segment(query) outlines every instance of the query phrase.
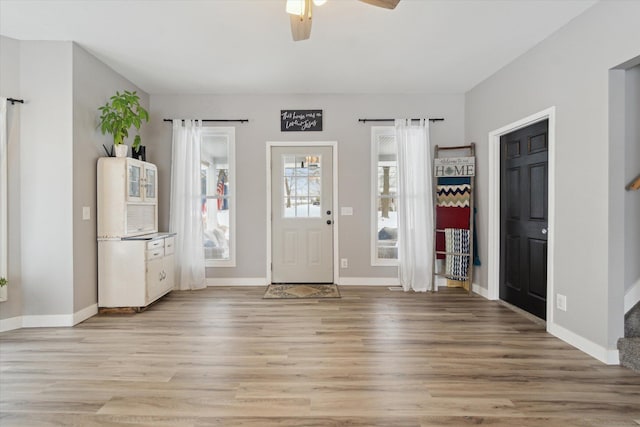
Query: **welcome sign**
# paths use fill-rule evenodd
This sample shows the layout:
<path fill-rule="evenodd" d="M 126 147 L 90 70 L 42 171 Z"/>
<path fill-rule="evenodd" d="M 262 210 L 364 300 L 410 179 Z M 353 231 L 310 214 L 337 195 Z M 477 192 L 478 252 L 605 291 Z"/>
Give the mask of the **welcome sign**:
<path fill-rule="evenodd" d="M 281 110 L 280 116 L 281 118 L 281 131 L 322 131 L 323 121 L 323 110 Z"/>
<path fill-rule="evenodd" d="M 452 177 L 475 176 L 475 157 L 459 157 L 455 158 L 438 158 L 434 159 L 434 175 L 437 177 Z"/>

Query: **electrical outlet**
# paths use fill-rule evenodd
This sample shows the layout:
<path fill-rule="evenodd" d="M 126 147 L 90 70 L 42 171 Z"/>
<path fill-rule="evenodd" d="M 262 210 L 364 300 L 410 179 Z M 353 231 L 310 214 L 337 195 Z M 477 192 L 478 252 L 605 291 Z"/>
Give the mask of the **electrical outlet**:
<path fill-rule="evenodd" d="M 341 268 L 348 268 L 348 259 L 346 258 L 342 258 L 341 261 Z"/>
<path fill-rule="evenodd" d="M 562 311 L 567 311 L 567 305 L 566 296 L 561 294 L 557 294 L 556 301 L 557 308 Z"/>
<path fill-rule="evenodd" d="M 90 207 L 86 206 L 82 208 L 82 219 L 85 220 L 90 220 Z"/>

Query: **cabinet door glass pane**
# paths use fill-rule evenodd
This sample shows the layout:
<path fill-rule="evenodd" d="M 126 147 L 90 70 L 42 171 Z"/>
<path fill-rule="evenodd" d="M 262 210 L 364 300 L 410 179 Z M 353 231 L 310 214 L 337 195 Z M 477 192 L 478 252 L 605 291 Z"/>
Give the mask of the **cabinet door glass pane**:
<path fill-rule="evenodd" d="M 284 174 L 282 182 L 283 188 L 283 212 L 285 218 L 316 218 L 321 217 L 320 207 L 321 185 L 321 178 L 322 174 L 321 163 L 321 155 L 304 156 L 300 155 L 283 155 L 282 157 Z"/>
<path fill-rule="evenodd" d="M 141 168 L 140 166 L 130 165 L 129 168 L 129 184 L 128 193 L 129 197 L 141 197 L 140 190 L 140 186 Z"/>
<path fill-rule="evenodd" d="M 146 171 L 146 185 L 145 198 L 152 199 L 156 197 L 156 171 L 149 167 Z"/>

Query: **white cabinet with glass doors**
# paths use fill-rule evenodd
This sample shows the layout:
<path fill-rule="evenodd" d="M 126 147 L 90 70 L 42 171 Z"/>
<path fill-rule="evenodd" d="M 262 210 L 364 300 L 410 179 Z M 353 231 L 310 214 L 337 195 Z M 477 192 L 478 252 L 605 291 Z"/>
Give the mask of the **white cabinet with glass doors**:
<path fill-rule="evenodd" d="M 171 291 L 174 285 L 174 233 L 158 233 L 157 208 L 157 167 L 151 163 L 129 158 L 100 158 L 98 162 L 97 175 L 98 281 L 98 306 L 102 308 L 128 307 L 139 308 L 144 307 Z"/>
<path fill-rule="evenodd" d="M 98 220 L 98 238 L 118 238 L 142 235 L 157 232 L 157 171 L 156 166 L 150 163 L 130 158 L 105 158 L 98 159 L 98 191 L 97 198 Z"/>

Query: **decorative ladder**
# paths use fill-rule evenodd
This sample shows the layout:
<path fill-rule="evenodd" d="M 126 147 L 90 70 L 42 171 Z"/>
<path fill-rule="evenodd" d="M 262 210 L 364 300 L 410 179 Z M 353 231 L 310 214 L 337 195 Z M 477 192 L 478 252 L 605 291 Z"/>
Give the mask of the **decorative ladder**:
<path fill-rule="evenodd" d="M 473 217 L 474 213 L 475 183 L 475 142 L 468 145 L 445 147 L 435 146 L 434 151 L 434 189 L 433 193 L 435 214 L 434 217 L 433 250 L 432 271 L 433 269 L 433 284 L 435 289 L 437 276 L 443 277 L 468 283 L 468 293 L 472 294 L 474 249 L 473 248 L 474 224 Z M 438 177 L 469 177 L 470 188 L 469 201 L 469 216 L 468 220 L 469 240 L 469 251 L 464 253 L 451 252 L 443 251 L 437 251 L 437 235 L 440 233 L 445 233 L 445 229 L 441 229 L 437 228 L 437 195 Z M 439 159 L 449 159 L 453 162 L 461 157 L 440 157 L 441 152 L 459 151 L 468 154 L 462 159 L 473 158 L 472 175 L 462 174 L 451 174 L 441 175 L 435 166 Z M 446 267 L 444 272 L 436 272 L 436 265 L 438 255 L 445 255 L 445 265 L 446 263 L 446 256 L 460 256 L 467 257 L 468 261 L 466 274 L 462 275 L 457 275 L 447 274 Z"/>

